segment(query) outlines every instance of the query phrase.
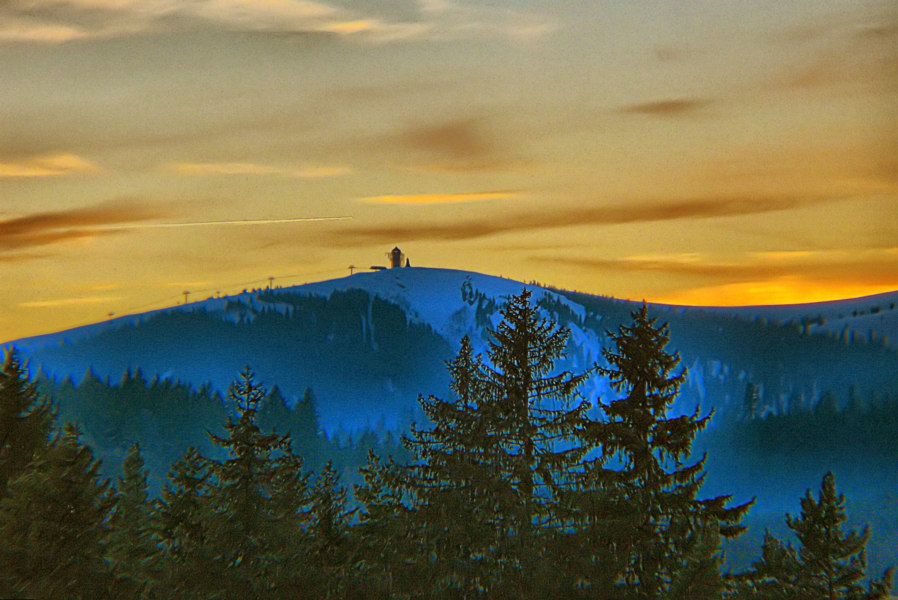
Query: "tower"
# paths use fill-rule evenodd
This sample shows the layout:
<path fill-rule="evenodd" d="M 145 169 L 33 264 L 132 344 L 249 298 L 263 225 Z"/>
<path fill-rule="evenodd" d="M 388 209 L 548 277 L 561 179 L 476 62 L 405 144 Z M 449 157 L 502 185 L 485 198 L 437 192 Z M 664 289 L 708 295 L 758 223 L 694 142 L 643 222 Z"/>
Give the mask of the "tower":
<path fill-rule="evenodd" d="M 398 247 L 394 247 L 394 249 L 389 253 L 390 263 L 390 268 L 400 268 L 404 266 L 404 255 Z"/>

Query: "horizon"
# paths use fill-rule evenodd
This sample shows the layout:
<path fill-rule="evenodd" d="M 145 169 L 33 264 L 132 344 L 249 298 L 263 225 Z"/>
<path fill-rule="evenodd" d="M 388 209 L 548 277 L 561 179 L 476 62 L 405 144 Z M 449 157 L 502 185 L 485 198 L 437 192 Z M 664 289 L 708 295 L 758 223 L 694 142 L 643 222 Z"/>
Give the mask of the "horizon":
<path fill-rule="evenodd" d="M 182 293 L 229 293 L 255 283 L 322 280 L 349 273 L 349 265 L 382 265 L 384 253 L 397 244 L 418 264 L 485 273 L 599 295 L 681 306 L 773 306 L 856 298 L 898 290 L 898 42 L 898 5 L 889 0 L 760 5 L 640 2 L 554 3 L 544 0 L 293 1 L 98 2 L 94 0 L 12 1 L 0 6 L 0 183 L 0 339 L 11 340 L 73 328 L 146 307 L 175 306 Z"/>
<path fill-rule="evenodd" d="M 204 293 L 193 299 L 188 299 L 184 302 L 165 303 L 176 298 L 172 296 L 164 300 L 140 306 L 132 311 L 126 310 L 119 314 L 107 314 L 105 318 L 75 324 L 58 329 L 49 330 L 15 338 L 0 338 L 0 346 L 8 345 L 22 340 L 58 334 L 93 326 L 154 313 L 167 311 L 210 301 L 269 291 L 287 291 L 297 288 L 334 281 L 360 275 L 374 275 L 382 271 L 389 272 L 390 268 L 378 270 L 357 270 L 354 274 L 287 285 L 277 285 L 278 278 L 274 277 L 261 278 L 247 283 L 274 282 L 274 287 L 247 287 L 238 291 L 226 292 L 218 290 L 216 295 L 208 296 Z M 551 291 L 574 293 L 637 304 L 644 302 L 651 306 L 690 309 L 770 309 L 807 306 L 843 302 L 862 301 L 866 299 L 898 293 L 898 289 L 863 296 L 797 303 L 742 305 L 713 305 L 673 304 L 634 298 L 623 298 L 556 286 L 548 282 L 534 281 L 527 282 L 503 276 L 461 269 L 451 269 L 440 267 L 419 266 L 414 269 L 452 271 L 496 278 L 519 283 L 526 287 L 534 286 Z"/>

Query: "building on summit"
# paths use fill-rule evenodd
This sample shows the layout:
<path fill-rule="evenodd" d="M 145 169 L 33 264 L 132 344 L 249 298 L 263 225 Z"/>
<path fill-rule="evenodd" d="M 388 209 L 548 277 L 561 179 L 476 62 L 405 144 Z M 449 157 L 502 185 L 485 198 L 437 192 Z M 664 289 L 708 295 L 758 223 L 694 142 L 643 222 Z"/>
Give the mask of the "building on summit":
<path fill-rule="evenodd" d="M 371 270 L 376 271 L 380 271 L 389 268 L 391 269 L 396 268 L 406 268 L 411 267 L 410 261 L 397 246 L 391 251 L 386 254 L 389 261 L 389 267 L 380 266 L 374 265 L 370 267 Z"/>
<path fill-rule="evenodd" d="M 405 256 L 402 252 L 397 246 L 388 254 L 390 261 L 390 268 L 400 268 L 406 265 L 403 264 Z"/>

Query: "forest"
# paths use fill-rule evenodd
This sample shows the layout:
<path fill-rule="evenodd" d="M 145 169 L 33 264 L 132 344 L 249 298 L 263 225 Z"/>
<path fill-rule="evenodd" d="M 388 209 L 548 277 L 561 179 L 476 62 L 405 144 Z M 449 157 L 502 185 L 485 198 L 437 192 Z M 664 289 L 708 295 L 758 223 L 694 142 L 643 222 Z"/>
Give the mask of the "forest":
<path fill-rule="evenodd" d="M 609 336 L 604 365 L 576 373 L 558 370 L 571 331 L 544 318 L 527 291 L 506 301 L 483 354 L 475 353 L 467 337 L 447 367 L 451 391 L 447 398 L 422 395 L 418 400 L 425 419 L 399 441 L 385 435 L 356 440 L 329 439 L 318 430 L 314 392 L 289 408 L 275 386 L 267 390 L 248 367 L 236 377 L 226 397 L 130 373 L 115 387 L 90 376 L 78 385 L 32 380 L 14 352 L 5 356 L 0 381 L 0 598 L 381 598 L 836 599 L 888 599 L 894 573 L 868 573 L 865 549 L 873 531 L 847 527 L 846 500 L 831 473 L 821 473 L 821 485 L 797 500 L 798 513 L 783 516 L 791 536 L 784 540 L 768 534 L 749 568 L 726 569 L 723 542 L 742 535 L 753 501 L 734 505 L 729 495 L 703 496 L 706 457 L 693 457 L 693 443 L 714 417 L 712 412 L 671 410 L 687 375 L 676 352 L 668 350 L 670 331 L 643 307 Z M 814 444 L 813 426 L 830 423 L 829 435 L 855 435 L 874 418 L 888 428 L 885 403 L 821 401 L 805 416 L 796 411 L 761 419 L 752 413 L 756 393 L 747 389 L 742 443 L 772 453 L 791 430 Z M 120 475 L 105 478 L 93 447 L 126 439 L 148 424 L 163 432 L 152 455 L 168 462 L 166 481 L 152 483 L 143 448 L 135 443 L 125 455 Z M 55 396 L 79 394 L 92 436 L 84 436 L 55 401 Z M 580 389 L 594 375 L 607 378 L 617 397 L 589 402 Z M 166 444 L 199 423 L 207 436 L 185 449 Z M 140 403 L 143 419 L 129 421 L 116 412 L 124 402 Z M 363 462 L 349 488 L 346 473 L 355 461 Z"/>

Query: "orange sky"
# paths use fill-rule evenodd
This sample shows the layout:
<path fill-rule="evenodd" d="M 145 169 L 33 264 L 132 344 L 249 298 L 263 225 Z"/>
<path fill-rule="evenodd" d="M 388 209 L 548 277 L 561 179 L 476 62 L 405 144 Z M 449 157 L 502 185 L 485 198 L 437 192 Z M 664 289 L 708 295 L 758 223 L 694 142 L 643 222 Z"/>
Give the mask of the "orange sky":
<path fill-rule="evenodd" d="M 809 3 L 603 2 L 391 0 L 199 0 L 185 4 L 160 0 L 7 0 L 0 13 L 0 341 L 77 326 L 116 315 L 174 305 L 190 290 L 192 299 L 266 285 L 271 275 L 282 286 L 347 275 L 349 265 L 384 264 L 384 253 L 398 243 L 415 265 L 465 269 L 618 297 L 693 304 L 760 304 L 814 301 L 898 290 L 898 6 L 892 0 Z"/>

